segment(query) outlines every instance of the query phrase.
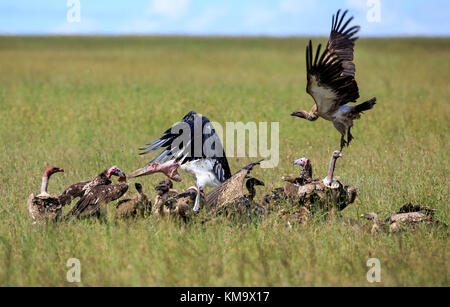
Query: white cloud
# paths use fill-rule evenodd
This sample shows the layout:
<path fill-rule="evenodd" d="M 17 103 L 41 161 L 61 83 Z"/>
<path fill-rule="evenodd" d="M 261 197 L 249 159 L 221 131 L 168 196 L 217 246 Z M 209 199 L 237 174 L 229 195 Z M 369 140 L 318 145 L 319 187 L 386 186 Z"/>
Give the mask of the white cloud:
<path fill-rule="evenodd" d="M 190 0 L 152 0 L 148 9 L 148 13 L 150 14 L 154 13 L 160 15 L 164 17 L 172 18 L 176 18 L 182 16 L 189 10 Z"/>

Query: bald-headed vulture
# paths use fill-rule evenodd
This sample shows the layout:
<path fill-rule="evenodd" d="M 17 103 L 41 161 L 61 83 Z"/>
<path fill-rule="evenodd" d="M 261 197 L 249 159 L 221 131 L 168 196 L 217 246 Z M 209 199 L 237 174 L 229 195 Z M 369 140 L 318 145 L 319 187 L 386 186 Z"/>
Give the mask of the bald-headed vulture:
<path fill-rule="evenodd" d="M 112 184 L 110 180 L 102 185 L 97 185 L 86 190 L 83 195 L 76 204 L 65 217 L 66 220 L 72 217 L 78 217 L 76 218 L 95 216 L 100 217 L 105 210 L 107 204 L 120 198 L 127 192 L 129 186 L 126 182 L 126 175 L 117 168 L 116 172 L 119 177 L 118 181 L 122 183 Z"/>
<path fill-rule="evenodd" d="M 119 176 L 117 177 L 123 176 L 123 172 L 115 165 L 104 171 L 95 177 L 89 180 L 79 182 L 71 185 L 65 189 L 63 193 L 59 196 L 59 200 L 62 206 L 64 206 L 71 203 L 73 199 L 84 196 L 84 194 L 94 187 L 102 185 L 107 185 L 111 184 L 111 177 L 114 176 Z"/>
<path fill-rule="evenodd" d="M 59 172 L 65 172 L 62 168 L 52 166 L 48 166 L 45 170 L 42 177 L 40 193 L 36 196 L 32 193 L 29 197 L 27 203 L 28 211 L 32 219 L 34 224 L 47 220 L 51 220 L 55 221 L 60 219 L 62 212 L 62 206 L 59 201 L 58 197 L 50 195 L 47 191 L 49 180 L 52 175 Z"/>
<path fill-rule="evenodd" d="M 310 41 L 306 49 L 307 85 L 306 90 L 313 98 L 315 103 L 310 112 L 301 110 L 293 113 L 290 115 L 314 121 L 321 117 L 331 122 L 341 135 L 341 152 L 345 145 L 349 145 L 353 137 L 350 130 L 353 126 L 353 120 L 359 119 L 362 112 L 372 109 L 376 102 L 376 98 L 367 101 L 356 106 L 347 105 L 351 102 L 356 102 L 360 96 L 358 87 L 355 77 L 354 51 L 355 41 L 359 38 L 354 36 L 359 30 L 359 26 L 348 27 L 353 18 L 353 16 L 344 22 L 347 10 L 340 17 L 340 9 L 335 16 L 333 14 L 331 32 L 328 43 L 321 55 L 321 45 L 318 46 L 314 58 L 312 42 Z"/>

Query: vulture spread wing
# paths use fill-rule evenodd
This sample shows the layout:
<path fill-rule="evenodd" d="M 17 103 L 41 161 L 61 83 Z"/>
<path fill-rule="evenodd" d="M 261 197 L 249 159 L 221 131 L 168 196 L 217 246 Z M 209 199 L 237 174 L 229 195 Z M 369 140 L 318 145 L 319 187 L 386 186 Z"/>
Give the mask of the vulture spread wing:
<path fill-rule="evenodd" d="M 84 189 L 85 185 L 89 183 L 91 181 L 87 180 L 89 181 L 84 181 L 73 184 L 66 189 L 59 197 L 60 202 L 62 206 L 64 206 L 71 203 L 73 199 L 74 199 L 78 197 L 82 197 L 85 191 Z"/>
<path fill-rule="evenodd" d="M 322 46 L 319 44 L 314 57 L 312 42 L 310 41 L 306 49 L 307 83 L 307 92 L 312 96 L 316 103 L 319 113 L 324 114 L 337 110 L 340 106 L 351 102 L 355 102 L 359 97 L 359 90 L 355 78 L 355 66 L 353 62 L 355 41 L 359 38 L 353 36 L 360 30 L 359 26 L 354 26 L 348 29 L 347 27 L 354 17 L 349 18 L 344 24 L 344 19 L 347 13 L 347 10 L 340 18 L 340 9 L 335 16 L 333 14 L 331 34 L 327 46 L 321 55 L 320 51 Z"/>
<path fill-rule="evenodd" d="M 79 200 L 69 213 L 68 216 L 90 215 L 98 211 L 101 205 L 101 204 L 105 204 L 118 199 L 126 193 L 128 189 L 128 184 L 124 183 L 123 184 L 107 185 L 98 186 L 93 188 Z"/>
<path fill-rule="evenodd" d="M 90 180 L 83 181 L 73 184 L 66 189 L 59 197 L 60 202 L 62 206 L 64 206 L 71 203 L 74 198 L 81 197 L 91 189 L 96 186 L 105 185 L 110 185 L 112 182 L 106 175 L 107 170 L 106 170 Z"/>
<path fill-rule="evenodd" d="M 210 192 L 206 195 L 206 206 L 209 210 L 213 209 L 213 214 L 218 212 L 244 195 L 244 182 L 248 175 L 250 173 L 254 166 L 258 165 L 263 161 L 258 161 L 258 162 L 250 164 L 240 170 L 236 173 L 229 179 L 220 186 L 216 188 Z"/>
<path fill-rule="evenodd" d="M 199 159 L 209 158 L 214 160 L 214 172 L 221 183 L 231 177 L 231 173 L 225 153 L 221 142 L 212 124 L 206 117 L 198 115 L 195 111 L 191 111 L 179 122 L 175 124 L 172 128 L 166 130 L 163 135 L 157 140 L 146 145 L 147 147 L 141 149 L 140 155 L 144 155 L 157 150 L 163 149 L 160 155 L 148 163 L 154 162 L 161 163 L 174 159 L 183 163 Z"/>

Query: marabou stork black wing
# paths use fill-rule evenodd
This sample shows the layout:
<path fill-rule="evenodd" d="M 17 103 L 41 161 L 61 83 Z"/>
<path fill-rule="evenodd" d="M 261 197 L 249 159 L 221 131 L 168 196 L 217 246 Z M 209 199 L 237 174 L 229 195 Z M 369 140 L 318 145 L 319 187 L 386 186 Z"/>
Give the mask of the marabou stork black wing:
<path fill-rule="evenodd" d="M 162 136 L 157 140 L 147 144 L 145 148 L 140 148 L 141 152 L 140 155 L 144 155 L 162 149 L 162 151 L 156 158 L 149 162 L 149 164 L 153 162 L 162 163 L 174 159 L 181 162 L 182 164 L 186 162 L 204 158 L 210 158 L 215 160 L 214 171 L 219 181 L 223 182 L 232 176 L 223 146 L 211 122 L 206 117 L 198 115 L 195 111 L 191 111 L 179 122 L 175 124 L 172 128 L 166 130 Z"/>

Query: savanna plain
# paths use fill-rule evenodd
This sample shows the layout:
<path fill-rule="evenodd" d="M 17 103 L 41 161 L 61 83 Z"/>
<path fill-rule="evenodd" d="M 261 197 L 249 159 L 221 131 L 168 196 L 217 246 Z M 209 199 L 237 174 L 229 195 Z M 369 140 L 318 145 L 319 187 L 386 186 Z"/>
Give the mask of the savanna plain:
<path fill-rule="evenodd" d="M 62 167 L 66 172 L 52 177 L 48 191 L 55 195 L 72 183 L 92 177 L 116 163 L 126 174 L 142 166 L 151 158 L 138 156 L 140 146 L 159 137 L 163 131 L 192 109 L 216 122 L 279 122 L 279 165 L 272 169 L 255 168 L 252 174 L 267 184 L 258 190 L 258 196 L 282 185 L 281 175 L 300 171 L 291 164 L 296 158 L 307 157 L 312 161 L 315 175 L 325 177 L 331 152 L 339 147 L 339 136 L 330 123 L 322 120 L 312 123 L 289 116 L 292 111 L 311 108 L 313 101 L 306 93 L 305 49 L 307 38 L 135 37 L 0 37 L 0 286 L 375 286 L 450 286 L 448 232 L 441 229 L 420 228 L 413 232 L 371 234 L 342 224 L 339 217 L 327 219 L 315 217 L 306 225 L 289 227 L 271 214 L 256 224 L 237 226 L 222 219 L 210 224 L 190 223 L 183 233 L 175 221 L 158 221 L 154 218 L 120 221 L 114 219 L 114 204 L 110 204 L 110 217 L 103 223 L 93 219 L 55 224 L 32 226 L 26 207 L 28 195 L 39 191 L 42 171 L 48 164 Z M 361 39 L 357 42 L 355 59 L 362 102 L 376 96 L 379 103 L 355 124 L 353 142 L 338 162 L 336 174 L 343 183 L 357 186 L 359 194 L 356 201 L 340 215 L 357 219 L 363 213 L 373 211 L 383 218 L 409 202 L 435 208 L 437 219 L 449 223 L 450 38 L 392 38 L 387 39 Z M 71 257 L 81 261 L 81 283 L 68 283 L 66 262 Z M 381 283 L 367 283 L 368 258 L 379 258 L 381 265 Z M 138 179 L 149 196 L 155 198 L 154 184 L 163 179 L 161 174 Z M 258 159 L 229 157 L 232 172 Z M 192 179 L 182 171 L 183 181 L 175 186 L 179 192 L 192 185 Z M 326 38 L 315 38 L 314 43 L 326 43 Z"/>

